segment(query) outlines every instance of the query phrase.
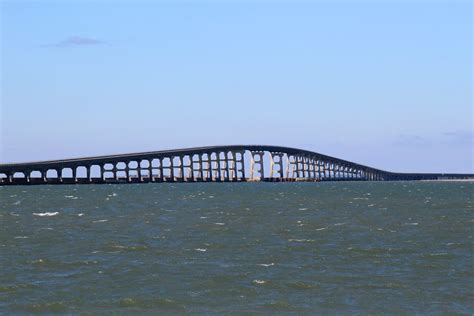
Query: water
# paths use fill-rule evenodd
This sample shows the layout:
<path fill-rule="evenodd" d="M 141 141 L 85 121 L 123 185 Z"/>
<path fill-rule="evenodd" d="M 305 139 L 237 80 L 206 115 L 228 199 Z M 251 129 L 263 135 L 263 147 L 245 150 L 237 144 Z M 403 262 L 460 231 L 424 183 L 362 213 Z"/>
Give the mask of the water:
<path fill-rule="evenodd" d="M 394 314 L 474 314 L 473 228 L 474 224 L 474 183 L 452 182 L 341 183 L 286 183 L 98 185 L 66 186 L 0 187 L 0 313 L 97 313 L 232 314 L 315 314 L 389 313 Z"/>

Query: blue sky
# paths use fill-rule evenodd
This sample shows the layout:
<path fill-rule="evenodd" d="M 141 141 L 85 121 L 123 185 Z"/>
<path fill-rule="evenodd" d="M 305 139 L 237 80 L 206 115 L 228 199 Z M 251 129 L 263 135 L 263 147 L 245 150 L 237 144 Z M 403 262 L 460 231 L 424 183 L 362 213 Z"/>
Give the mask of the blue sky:
<path fill-rule="evenodd" d="M 472 3 L 468 1 L 292 2 L 151 2 L 125 2 L 97 1 L 45 2 L 3 1 L 1 9 L 1 127 L 0 162 L 26 161 L 167 149 L 218 144 L 271 144 L 303 148 L 393 171 L 446 172 L 473 172 L 472 37 Z"/>

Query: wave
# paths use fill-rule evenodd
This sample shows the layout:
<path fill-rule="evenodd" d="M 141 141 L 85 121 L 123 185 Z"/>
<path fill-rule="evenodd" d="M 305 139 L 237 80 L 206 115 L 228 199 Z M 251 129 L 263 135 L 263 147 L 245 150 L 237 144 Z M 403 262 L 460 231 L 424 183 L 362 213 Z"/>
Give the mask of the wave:
<path fill-rule="evenodd" d="M 288 239 L 289 242 L 313 242 L 316 240 L 312 239 Z"/>
<path fill-rule="evenodd" d="M 55 216 L 59 214 L 59 212 L 46 212 L 42 213 L 33 213 L 34 216 L 47 217 L 51 216 Z"/>
<path fill-rule="evenodd" d="M 133 298 L 127 297 L 116 301 L 114 305 L 118 305 L 119 307 L 132 308 L 156 308 L 163 309 L 167 310 L 168 309 L 180 311 L 185 311 L 185 306 L 176 301 L 171 299 L 163 298 L 154 298 L 150 299 L 144 298 Z"/>
<path fill-rule="evenodd" d="M 93 223 L 99 223 L 106 222 L 109 220 L 105 219 L 103 219 L 99 220 L 93 221 Z"/>
<path fill-rule="evenodd" d="M 108 245 L 110 246 L 106 246 L 105 249 L 107 252 L 108 250 L 115 251 L 119 250 L 128 251 L 144 251 L 149 249 L 149 247 L 145 245 Z"/>

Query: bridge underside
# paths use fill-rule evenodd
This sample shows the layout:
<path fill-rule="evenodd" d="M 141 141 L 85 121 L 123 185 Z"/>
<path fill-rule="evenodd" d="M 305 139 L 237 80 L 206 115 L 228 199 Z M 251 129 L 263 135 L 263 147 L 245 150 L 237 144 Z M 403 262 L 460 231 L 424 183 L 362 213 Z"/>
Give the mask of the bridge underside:
<path fill-rule="evenodd" d="M 0 185 L 70 184 L 138 183 L 153 182 L 231 182 L 264 181 L 286 182 L 301 181 L 383 181 L 406 180 L 470 179 L 474 178 L 474 174 L 410 173 L 397 173 L 389 172 L 309 151 L 285 147 L 252 145 L 248 146 L 220 146 L 109 156 L 28 163 L 0 165 Z"/>

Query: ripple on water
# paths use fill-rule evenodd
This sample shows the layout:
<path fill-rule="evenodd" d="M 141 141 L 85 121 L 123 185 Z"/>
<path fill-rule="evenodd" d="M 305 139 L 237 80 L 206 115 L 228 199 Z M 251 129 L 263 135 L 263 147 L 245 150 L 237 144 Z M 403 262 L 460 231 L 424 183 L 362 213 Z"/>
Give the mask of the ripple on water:
<path fill-rule="evenodd" d="M 15 292 L 24 289 L 29 289 L 38 287 L 32 284 L 15 284 L 13 285 L 0 285 L 0 293 L 2 293 Z"/>
<path fill-rule="evenodd" d="M 405 223 L 402 225 L 407 226 L 416 226 L 420 224 L 416 222 L 407 222 L 409 223 Z"/>
<path fill-rule="evenodd" d="M 113 245 L 108 245 L 104 247 L 104 251 L 123 251 L 127 252 L 144 251 L 148 250 L 150 248 L 146 245 L 125 245 L 111 244 Z"/>
<path fill-rule="evenodd" d="M 118 307 L 133 308 L 143 308 L 148 309 L 153 308 L 161 311 L 164 310 L 173 310 L 183 312 L 185 311 L 185 305 L 175 300 L 167 298 L 153 297 L 155 298 L 139 298 L 125 297 L 114 302 L 113 305 Z"/>
<path fill-rule="evenodd" d="M 268 303 L 262 304 L 263 310 L 278 312 L 301 312 L 305 310 L 302 308 L 289 303 L 287 300 L 278 300 Z"/>
<path fill-rule="evenodd" d="M 96 265 L 99 263 L 97 260 L 87 260 L 67 261 L 55 260 L 39 258 L 40 259 L 31 260 L 29 263 L 33 266 L 41 268 L 52 269 L 70 269 L 72 268 L 85 266 Z"/>
<path fill-rule="evenodd" d="M 50 302 L 34 303 L 22 305 L 18 305 L 16 306 L 18 310 L 24 310 L 30 313 L 61 313 L 66 312 L 69 304 L 63 301 L 52 301 Z"/>
<path fill-rule="evenodd" d="M 96 220 L 91 223 L 103 223 L 109 221 L 106 219 L 102 219 L 100 220 Z"/>
<path fill-rule="evenodd" d="M 296 281 L 288 283 L 288 287 L 299 290 L 308 290 L 317 288 L 319 287 L 315 284 L 312 284 L 300 281 Z"/>
<path fill-rule="evenodd" d="M 253 283 L 258 284 L 260 285 L 265 284 L 268 282 L 264 280 L 255 279 L 254 281 L 253 279 Z"/>
<path fill-rule="evenodd" d="M 288 239 L 288 242 L 296 242 L 300 243 L 311 242 L 315 242 L 315 240 L 313 239 Z"/>
<path fill-rule="evenodd" d="M 43 213 L 32 213 L 34 216 L 47 217 L 55 216 L 59 214 L 59 212 L 45 212 Z"/>

